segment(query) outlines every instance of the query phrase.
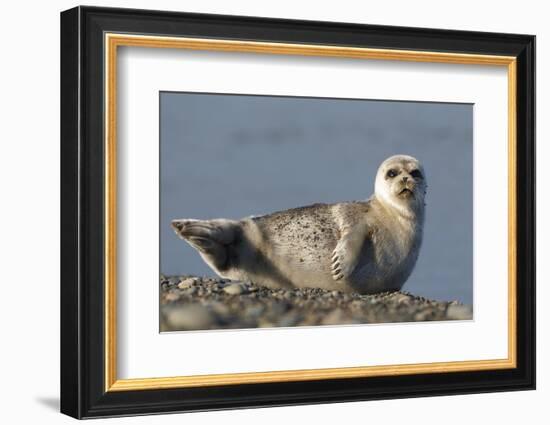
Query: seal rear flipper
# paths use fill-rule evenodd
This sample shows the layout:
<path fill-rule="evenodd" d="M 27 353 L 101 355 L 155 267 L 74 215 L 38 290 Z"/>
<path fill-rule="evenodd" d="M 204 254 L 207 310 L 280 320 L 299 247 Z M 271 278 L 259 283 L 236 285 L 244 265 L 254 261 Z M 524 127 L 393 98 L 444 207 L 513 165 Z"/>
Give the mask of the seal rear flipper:
<path fill-rule="evenodd" d="M 228 248 L 235 240 L 238 223 L 234 221 L 225 219 L 209 220 L 179 219 L 181 220 L 173 220 L 171 224 L 178 236 L 186 241 L 199 252 L 205 261 L 217 272 L 226 268 L 228 256 Z"/>

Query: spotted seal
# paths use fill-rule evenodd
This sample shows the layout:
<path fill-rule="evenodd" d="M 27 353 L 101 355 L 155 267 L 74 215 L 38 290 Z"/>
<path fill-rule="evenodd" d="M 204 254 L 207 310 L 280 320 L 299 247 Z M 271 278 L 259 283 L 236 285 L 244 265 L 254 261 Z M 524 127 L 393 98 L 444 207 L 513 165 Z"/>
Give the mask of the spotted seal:
<path fill-rule="evenodd" d="M 207 264 L 222 278 L 247 281 L 271 287 L 312 287 L 349 292 L 370 293 L 401 289 L 414 267 L 421 247 L 425 210 L 426 178 L 423 167 L 417 159 L 406 155 L 395 155 L 382 162 L 377 171 L 374 194 L 366 200 L 327 204 L 320 203 L 239 220 L 221 219 L 204 220 L 188 219 L 173 220 L 172 225 L 177 235 L 196 249 Z"/>

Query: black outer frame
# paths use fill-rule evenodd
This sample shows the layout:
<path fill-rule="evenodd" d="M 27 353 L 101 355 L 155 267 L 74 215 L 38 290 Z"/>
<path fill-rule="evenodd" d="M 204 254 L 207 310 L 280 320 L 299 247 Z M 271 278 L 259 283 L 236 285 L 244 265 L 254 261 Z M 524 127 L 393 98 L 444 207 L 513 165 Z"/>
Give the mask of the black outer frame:
<path fill-rule="evenodd" d="M 78 7 L 61 13 L 61 412 L 77 418 L 82 418 L 316 403 L 535 389 L 535 36 L 380 26 L 125 9 Z M 114 32 L 295 43 L 516 56 L 517 60 L 517 297 L 517 368 L 507 370 L 443 373 L 278 383 L 250 384 L 198 388 L 113 392 L 104 392 L 104 149 L 103 145 L 104 79 L 104 32 Z"/>

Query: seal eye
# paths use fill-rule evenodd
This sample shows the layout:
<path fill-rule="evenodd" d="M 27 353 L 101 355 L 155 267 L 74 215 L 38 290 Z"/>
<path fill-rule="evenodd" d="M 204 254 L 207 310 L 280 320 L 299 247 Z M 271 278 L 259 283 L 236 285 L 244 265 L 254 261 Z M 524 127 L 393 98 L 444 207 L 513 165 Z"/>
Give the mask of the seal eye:
<path fill-rule="evenodd" d="M 423 177 L 421 172 L 417 169 L 416 169 L 412 171 L 411 170 L 410 174 L 413 178 L 418 179 L 422 179 Z"/>
<path fill-rule="evenodd" d="M 397 172 L 396 170 L 392 169 L 391 169 L 387 172 L 386 176 L 389 178 L 393 178 L 396 177 L 398 173 Z"/>

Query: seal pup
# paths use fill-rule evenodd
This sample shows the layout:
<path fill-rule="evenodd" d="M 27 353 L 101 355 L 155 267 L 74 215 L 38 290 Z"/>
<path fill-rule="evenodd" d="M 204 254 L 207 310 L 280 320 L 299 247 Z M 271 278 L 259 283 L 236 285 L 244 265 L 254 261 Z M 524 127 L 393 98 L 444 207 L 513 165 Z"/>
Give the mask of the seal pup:
<path fill-rule="evenodd" d="M 239 220 L 219 219 L 206 220 L 184 219 L 172 220 L 172 226 L 178 236 L 195 248 L 210 268 L 223 278 L 246 281 L 270 287 L 310 287 L 366 294 L 400 289 L 411 273 L 417 260 L 422 240 L 425 204 L 424 200 L 427 186 L 423 167 L 417 159 L 404 155 L 395 155 L 385 160 L 377 171 L 374 194 L 368 200 L 326 204 L 316 204 Z"/>

